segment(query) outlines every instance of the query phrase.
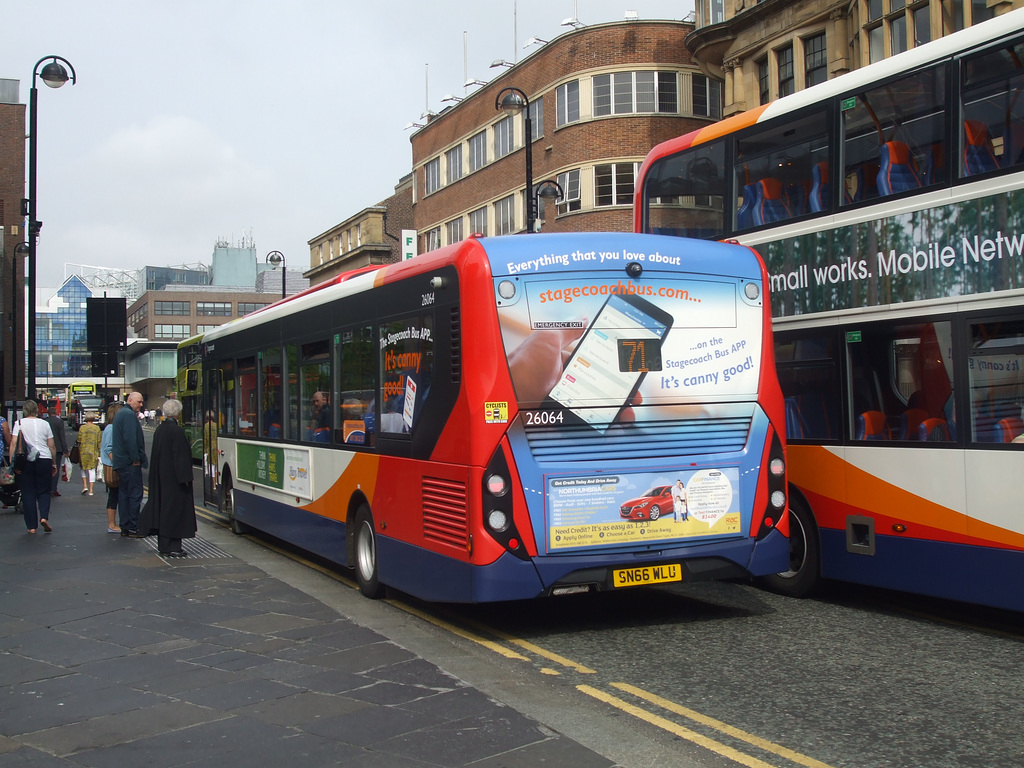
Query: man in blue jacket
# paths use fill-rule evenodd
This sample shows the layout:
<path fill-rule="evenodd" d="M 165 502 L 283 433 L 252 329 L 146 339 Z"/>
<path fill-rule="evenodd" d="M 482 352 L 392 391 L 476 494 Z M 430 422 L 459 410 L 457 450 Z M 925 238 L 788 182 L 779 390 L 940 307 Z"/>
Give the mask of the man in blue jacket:
<path fill-rule="evenodd" d="M 144 437 L 141 422 L 138 416 L 143 404 L 143 395 L 138 392 L 132 392 L 126 399 L 127 408 L 122 408 L 116 415 L 112 424 L 112 437 L 113 449 L 112 466 L 117 471 L 119 480 L 119 493 L 118 506 L 121 535 L 136 538 L 145 537 L 138 531 L 138 522 L 143 494 L 142 470 L 148 466 Z"/>

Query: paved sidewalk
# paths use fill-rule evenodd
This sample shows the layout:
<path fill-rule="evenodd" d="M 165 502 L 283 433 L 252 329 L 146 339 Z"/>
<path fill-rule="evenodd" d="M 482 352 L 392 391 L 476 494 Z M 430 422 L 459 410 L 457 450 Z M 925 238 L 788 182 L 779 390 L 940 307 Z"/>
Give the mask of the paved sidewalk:
<path fill-rule="evenodd" d="M 38 766 L 94 766 L 98 768 L 196 766 L 223 768 L 282 765 L 363 767 L 472 765 L 487 768 L 547 765 L 585 768 L 611 766 L 612 762 L 484 695 L 395 643 L 219 548 L 212 540 L 220 533 L 201 521 L 198 540 L 184 542 L 189 558 L 166 560 L 157 555 L 154 539 L 134 540 L 106 533 L 102 484 L 93 497 L 81 496 L 76 480 L 62 485 L 49 518 L 55 532 L 27 535 L 22 517 L 12 509 L 0 511 L 0 768 Z"/>

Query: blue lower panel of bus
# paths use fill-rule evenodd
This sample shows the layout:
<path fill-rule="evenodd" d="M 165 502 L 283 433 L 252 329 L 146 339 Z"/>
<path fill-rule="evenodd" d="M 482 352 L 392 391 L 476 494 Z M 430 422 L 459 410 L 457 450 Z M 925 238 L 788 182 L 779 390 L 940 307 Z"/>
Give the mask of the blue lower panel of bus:
<path fill-rule="evenodd" d="M 234 492 L 235 514 L 238 521 L 336 563 L 346 566 L 346 527 L 344 523 L 315 515 L 303 510 L 246 493 L 236 488 Z"/>
<path fill-rule="evenodd" d="M 823 529 L 820 533 L 822 545 L 822 577 L 982 605 L 1019 611 L 1024 610 L 1024 593 L 1020 588 L 1021 575 L 1024 571 L 1024 552 L 1005 550 L 890 536 L 875 536 L 875 555 L 852 553 L 847 550 L 845 530 Z"/>
<path fill-rule="evenodd" d="M 734 578 L 778 572 L 789 568 L 789 540 L 774 531 L 752 547 L 749 539 L 698 546 L 619 555 L 543 557 L 527 563 L 507 553 L 489 566 L 474 566 L 385 537 L 378 537 L 377 548 L 381 582 L 426 600 L 453 602 L 484 602 L 535 598 L 548 593 L 552 588 L 588 585 L 597 590 L 611 589 L 611 570 L 679 562 L 683 567 L 683 581 Z"/>

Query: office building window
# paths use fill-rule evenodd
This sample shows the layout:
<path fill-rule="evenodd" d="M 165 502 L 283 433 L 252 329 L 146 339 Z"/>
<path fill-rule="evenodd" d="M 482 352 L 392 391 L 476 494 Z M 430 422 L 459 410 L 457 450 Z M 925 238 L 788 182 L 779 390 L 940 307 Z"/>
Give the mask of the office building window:
<path fill-rule="evenodd" d="M 759 94 L 759 104 L 763 105 L 768 103 L 771 99 L 770 86 L 770 73 L 768 59 L 764 58 L 757 62 Z"/>
<path fill-rule="evenodd" d="M 440 188 L 440 156 L 426 163 L 424 168 L 425 178 L 425 193 L 429 194 L 436 191 Z"/>
<path fill-rule="evenodd" d="M 459 242 L 463 239 L 463 219 L 460 217 L 446 223 L 446 229 L 447 243 L 449 244 Z"/>
<path fill-rule="evenodd" d="M 795 85 L 793 47 L 791 45 L 776 51 L 776 57 L 779 86 L 779 98 L 795 93 Z"/>
<path fill-rule="evenodd" d="M 574 80 L 559 86 L 556 90 L 556 128 L 580 120 L 579 97 L 579 80 Z"/>
<path fill-rule="evenodd" d="M 462 146 L 461 144 L 445 152 L 447 177 L 447 183 L 450 184 L 462 178 L 463 173 L 462 162 Z"/>
<path fill-rule="evenodd" d="M 182 325 L 172 324 L 156 324 L 154 327 L 154 339 L 183 339 L 188 337 L 192 334 L 190 330 L 191 326 L 187 324 Z"/>
<path fill-rule="evenodd" d="M 197 302 L 196 307 L 196 314 L 202 316 L 231 316 L 231 302 Z"/>
<path fill-rule="evenodd" d="M 543 97 L 539 96 L 530 102 L 529 109 L 529 114 L 531 122 L 531 132 L 532 140 L 536 140 L 543 136 L 544 131 L 543 114 Z"/>
<path fill-rule="evenodd" d="M 237 306 L 238 316 L 243 316 L 270 305 L 267 303 L 243 302 L 238 302 Z"/>
<path fill-rule="evenodd" d="M 677 79 L 674 72 L 623 72 L 594 76 L 593 81 L 593 115 L 602 116 L 637 113 L 674 113 L 678 112 Z"/>
<path fill-rule="evenodd" d="M 722 112 L 722 82 L 694 73 L 691 77 L 692 87 L 692 113 L 696 115 L 705 116 L 721 120 Z"/>
<path fill-rule="evenodd" d="M 469 138 L 470 166 L 470 172 L 475 171 L 483 167 L 487 162 L 487 140 L 486 131 L 482 131 Z"/>
<path fill-rule="evenodd" d="M 496 160 L 512 152 L 514 144 L 513 116 L 511 114 L 494 125 L 493 131 L 494 141 L 494 156 Z"/>
<path fill-rule="evenodd" d="M 430 251 L 435 250 L 441 247 L 441 230 L 439 226 L 428 231 L 425 235 L 424 241 L 425 247 L 425 251 Z"/>
<path fill-rule="evenodd" d="M 154 301 L 154 315 L 178 315 L 180 316 L 189 315 L 191 310 L 189 301 Z"/>
<path fill-rule="evenodd" d="M 617 163 L 595 166 L 595 206 L 599 207 L 615 205 L 631 205 L 633 201 L 635 170 L 635 163 Z"/>
<path fill-rule="evenodd" d="M 556 180 L 563 191 L 564 197 L 559 200 L 557 207 L 558 214 L 564 214 L 573 211 L 581 210 L 580 169 L 575 169 L 558 175 Z"/>
<path fill-rule="evenodd" d="M 514 195 L 510 195 L 497 201 L 494 205 L 497 234 L 499 235 L 512 234 L 515 230 L 515 214 Z"/>
<path fill-rule="evenodd" d="M 804 40 L 805 74 L 805 88 L 827 81 L 827 61 L 826 36 L 824 32 L 818 35 Z"/>

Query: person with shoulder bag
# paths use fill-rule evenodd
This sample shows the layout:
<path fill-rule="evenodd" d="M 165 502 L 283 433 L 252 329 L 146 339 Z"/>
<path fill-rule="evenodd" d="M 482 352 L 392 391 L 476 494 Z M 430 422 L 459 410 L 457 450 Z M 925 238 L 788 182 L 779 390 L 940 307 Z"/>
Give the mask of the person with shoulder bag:
<path fill-rule="evenodd" d="M 47 421 L 38 417 L 39 409 L 35 400 L 26 400 L 23 407 L 23 418 L 17 422 L 12 433 L 16 446 L 13 451 L 16 472 L 19 476 L 19 483 L 22 493 L 23 514 L 28 532 L 33 535 L 40 524 L 47 533 L 53 532 L 48 520 L 51 506 L 50 484 L 57 468 L 53 461 L 56 451 L 52 429 Z"/>
<path fill-rule="evenodd" d="M 106 426 L 103 431 L 101 437 L 100 459 L 103 474 L 102 478 L 107 491 L 106 511 L 107 515 L 107 532 L 115 534 L 122 533 L 117 521 L 117 517 L 119 497 L 119 477 L 112 464 L 113 450 L 113 422 L 116 415 L 123 407 L 120 402 L 115 402 L 108 407 L 106 415 Z"/>

